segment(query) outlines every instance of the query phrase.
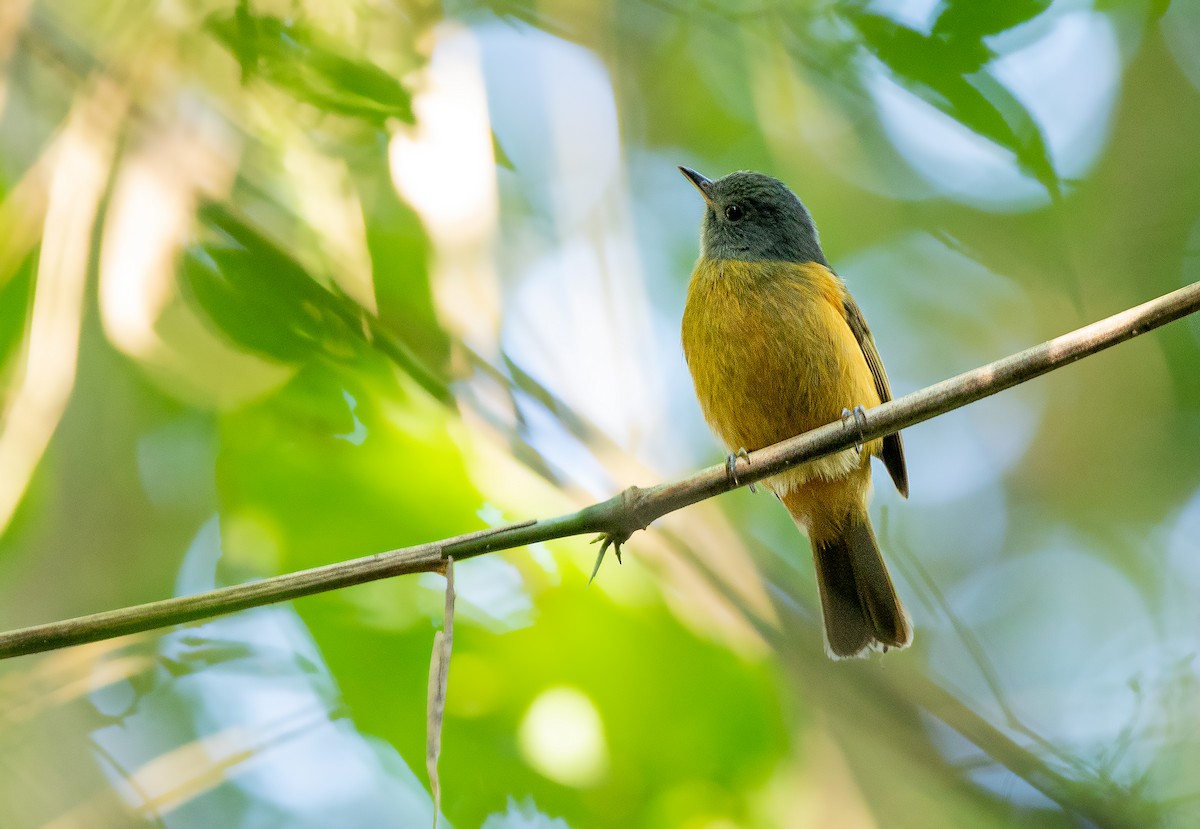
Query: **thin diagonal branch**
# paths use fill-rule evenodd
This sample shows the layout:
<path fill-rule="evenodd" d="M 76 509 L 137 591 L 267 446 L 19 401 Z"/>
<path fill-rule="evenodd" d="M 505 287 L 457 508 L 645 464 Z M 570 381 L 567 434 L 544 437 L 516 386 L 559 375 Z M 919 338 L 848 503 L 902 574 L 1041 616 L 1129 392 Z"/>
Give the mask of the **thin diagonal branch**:
<path fill-rule="evenodd" d="M 0 633 L 0 659 L 35 653 L 198 620 L 398 575 L 441 570 L 446 556 L 461 560 L 492 552 L 575 535 L 600 533 L 619 543 L 663 515 L 814 459 L 896 432 L 1027 381 L 1199 310 L 1200 282 L 1196 283 L 1010 356 L 867 410 L 864 417 L 827 425 L 754 452 L 739 462 L 736 484 L 723 464 L 709 467 L 679 481 L 646 488 L 631 487 L 613 498 L 566 515 L 518 523 L 216 590 Z"/>

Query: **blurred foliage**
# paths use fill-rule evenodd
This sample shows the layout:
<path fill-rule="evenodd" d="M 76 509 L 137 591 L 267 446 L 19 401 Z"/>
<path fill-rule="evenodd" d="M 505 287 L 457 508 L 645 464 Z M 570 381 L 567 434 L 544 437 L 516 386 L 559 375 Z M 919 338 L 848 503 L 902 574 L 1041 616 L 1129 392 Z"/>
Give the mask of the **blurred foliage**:
<path fill-rule="evenodd" d="M 1020 167 L 1052 191 L 1057 191 L 1057 176 L 1036 120 L 986 67 L 998 55 L 984 40 L 1027 22 L 1049 6 L 1049 0 L 988 6 L 960 1 L 942 4 L 928 36 L 882 15 L 858 10 L 849 15 L 868 49 L 913 91 L 944 113 L 1014 154 Z"/>
<path fill-rule="evenodd" d="M 413 119 L 410 95 L 394 77 L 376 65 L 347 56 L 322 42 L 321 33 L 312 30 L 301 21 L 284 20 L 274 16 L 253 14 L 247 0 L 242 0 L 231 14 L 215 13 L 208 21 L 208 26 L 218 40 L 235 55 L 241 68 L 243 83 L 260 78 L 285 90 L 297 100 L 315 107 L 323 112 L 361 119 L 374 126 L 382 128 L 391 117 L 410 123 Z"/>
<path fill-rule="evenodd" d="M 868 316 L 899 394 L 1189 283 L 1200 273 L 1200 15 L 1195 4 L 1149 0 L 976 2 L 620 0 L 430 4 L 285 0 L 8 0 L 0 11 L 0 626 L 11 628 L 254 579 L 571 509 L 630 485 L 669 479 L 720 458 L 693 402 L 677 339 L 683 292 L 696 251 L 699 204 L 674 167 L 763 169 L 793 184 L 820 222 L 827 252 Z M 594 550 L 578 539 L 463 562 L 441 769 L 445 824 L 462 827 L 1193 826 L 1200 817 L 1196 590 L 1200 590 L 1200 323 L 1191 320 L 906 433 L 913 499 L 878 488 L 879 534 L 915 620 L 915 647 L 865 663 L 834 663 L 824 657 L 806 544 L 771 499 L 740 492 L 659 521 L 585 589 Z M 427 665 L 443 602 L 439 577 L 375 583 L 179 629 L 0 664 L 0 826 L 431 826 L 423 769 Z"/>

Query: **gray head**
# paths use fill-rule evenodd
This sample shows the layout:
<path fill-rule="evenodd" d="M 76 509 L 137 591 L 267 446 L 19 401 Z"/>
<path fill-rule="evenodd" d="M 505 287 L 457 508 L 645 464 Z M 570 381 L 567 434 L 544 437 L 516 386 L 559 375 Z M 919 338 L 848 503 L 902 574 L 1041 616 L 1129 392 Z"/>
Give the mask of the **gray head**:
<path fill-rule="evenodd" d="M 817 230 L 810 214 L 798 197 L 780 181 L 764 174 L 748 171 L 738 171 L 714 181 L 688 168 L 680 167 L 681 172 L 696 186 L 705 200 L 707 209 L 702 223 L 701 252 L 705 258 L 754 261 L 773 260 L 827 264 L 818 240 Z"/>

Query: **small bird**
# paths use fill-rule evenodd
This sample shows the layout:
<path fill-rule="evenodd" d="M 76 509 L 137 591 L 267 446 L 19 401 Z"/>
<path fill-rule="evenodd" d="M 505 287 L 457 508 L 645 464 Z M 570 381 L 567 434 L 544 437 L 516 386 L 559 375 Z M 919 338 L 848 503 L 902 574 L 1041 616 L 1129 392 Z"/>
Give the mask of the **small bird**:
<path fill-rule="evenodd" d="M 814 220 L 799 198 L 781 180 L 744 170 L 713 181 L 686 167 L 679 168 L 703 196 L 706 207 L 701 229 L 701 253 L 690 280 L 682 323 L 682 345 L 703 414 L 714 433 L 732 452 L 740 455 L 838 420 L 857 407 L 869 408 L 891 399 L 889 383 L 871 333 L 843 281 L 830 268 L 820 246 Z M 911 625 L 893 587 L 872 529 L 867 508 L 871 456 L 880 456 L 901 495 L 908 497 L 907 472 L 899 433 L 801 465 L 764 481 L 810 538 L 823 612 L 827 649 L 833 658 L 866 656 L 869 651 L 906 647 L 912 640 Z"/>

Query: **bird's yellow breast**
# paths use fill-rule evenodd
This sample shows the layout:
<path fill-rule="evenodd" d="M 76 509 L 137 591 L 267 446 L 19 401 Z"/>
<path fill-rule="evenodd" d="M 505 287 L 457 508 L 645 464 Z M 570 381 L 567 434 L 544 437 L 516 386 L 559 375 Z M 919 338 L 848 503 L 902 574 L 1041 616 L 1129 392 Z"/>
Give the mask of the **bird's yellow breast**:
<path fill-rule="evenodd" d="M 757 449 L 838 419 L 845 408 L 878 406 L 880 400 L 869 366 L 844 314 L 844 283 L 825 267 L 814 263 L 762 262 L 700 259 L 689 286 L 682 328 L 683 347 L 701 408 L 709 424 L 730 450 Z M 860 465 L 858 460 L 837 455 L 794 480 L 797 484 L 814 471 L 824 477 L 839 477 Z M 862 463 L 880 448 L 872 443 L 863 454 Z"/>

